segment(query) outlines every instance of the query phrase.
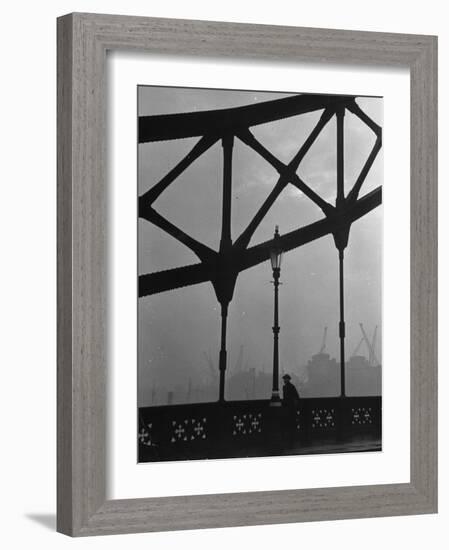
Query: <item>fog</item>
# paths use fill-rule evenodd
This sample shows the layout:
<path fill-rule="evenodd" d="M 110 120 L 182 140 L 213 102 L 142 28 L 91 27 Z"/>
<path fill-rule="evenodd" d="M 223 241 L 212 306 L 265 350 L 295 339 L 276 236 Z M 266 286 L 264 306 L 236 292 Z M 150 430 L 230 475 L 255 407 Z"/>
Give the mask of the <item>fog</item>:
<path fill-rule="evenodd" d="M 140 406 L 157 403 L 214 400 L 218 398 L 218 356 L 220 341 L 220 309 L 211 282 L 139 298 L 138 401 Z M 333 239 L 330 234 L 284 255 L 281 271 L 280 302 L 280 370 L 292 374 L 299 387 L 307 382 L 307 361 L 321 349 L 324 326 L 328 327 L 326 349 L 331 358 L 339 358 L 338 324 L 339 316 L 338 283 L 338 256 Z M 239 274 L 233 299 L 229 307 L 227 348 L 228 356 L 226 399 L 270 397 L 273 338 L 273 292 L 271 266 L 266 262 Z M 375 352 L 381 362 L 382 268 L 382 207 L 378 207 L 352 225 L 345 261 L 346 353 L 349 358 L 361 339 L 360 321 L 371 338 L 375 325 L 379 326 Z M 185 232 L 215 250 L 219 247 L 221 224 L 222 148 L 219 142 L 191 165 L 154 203 L 155 209 Z M 139 115 L 165 114 L 233 107 L 284 97 L 290 94 L 152 87 L 139 87 Z M 236 138 L 233 155 L 232 239 L 236 239 L 256 212 L 276 182 L 279 174 L 265 161 Z M 141 274 L 197 263 L 198 259 L 189 249 L 144 219 L 139 219 L 138 269 Z M 288 184 L 254 234 L 250 246 L 272 238 L 276 224 L 281 234 L 323 218 L 321 210 L 292 185 Z M 336 191 L 336 125 L 334 117 L 324 129 L 298 169 L 299 176 L 327 201 L 334 203 Z M 268 149 L 286 163 L 294 156 L 320 117 L 321 111 L 255 127 L 252 132 Z M 197 142 L 198 138 L 138 145 L 138 190 L 139 196 L 160 180 Z M 347 111 L 345 118 L 345 191 L 351 188 L 374 143 L 375 135 L 358 119 Z M 362 188 L 362 196 L 382 184 L 383 168 L 381 150 Z M 380 98 L 358 98 L 357 103 L 372 119 L 382 126 L 383 106 Z M 254 381 L 252 389 L 247 387 L 248 372 Z M 365 347 L 359 353 L 368 356 Z"/>

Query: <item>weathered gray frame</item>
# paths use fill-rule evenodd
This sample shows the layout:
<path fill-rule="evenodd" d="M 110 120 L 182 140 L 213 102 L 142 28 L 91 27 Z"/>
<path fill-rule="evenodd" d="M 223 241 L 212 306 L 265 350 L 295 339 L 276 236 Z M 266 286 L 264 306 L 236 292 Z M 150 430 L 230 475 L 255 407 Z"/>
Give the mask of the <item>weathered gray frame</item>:
<path fill-rule="evenodd" d="M 437 37 L 428 36 L 164 19 L 76 13 L 58 18 L 58 485 L 57 530 L 75 536 L 202 528 L 430 513 L 437 511 Z M 107 355 L 106 351 L 107 295 L 107 198 L 105 132 L 106 91 L 105 60 L 107 50 L 125 50 L 147 52 L 341 63 L 373 64 L 409 67 L 411 75 L 411 458 L 411 483 L 364 486 L 120 500 L 106 500 L 106 395 Z"/>

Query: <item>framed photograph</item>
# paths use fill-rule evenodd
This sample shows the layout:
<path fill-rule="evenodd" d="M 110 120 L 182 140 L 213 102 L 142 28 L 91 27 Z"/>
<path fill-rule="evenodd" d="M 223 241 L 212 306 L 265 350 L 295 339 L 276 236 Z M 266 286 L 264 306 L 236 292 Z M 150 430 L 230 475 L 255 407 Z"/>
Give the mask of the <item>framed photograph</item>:
<path fill-rule="evenodd" d="M 436 240 L 437 182 L 437 37 L 71 13 L 58 19 L 58 531 L 74 536 L 263 524 L 437 512 L 437 244 Z"/>
<path fill-rule="evenodd" d="M 138 164 L 139 223 L 138 230 L 139 291 L 138 314 L 138 366 L 139 462 L 381 450 L 381 356 L 376 334 L 381 326 L 381 213 L 374 210 L 381 205 L 382 171 L 377 163 L 382 141 L 382 98 L 374 97 L 140 86 L 138 90 L 139 131 Z M 345 293 L 364 296 L 364 301 L 345 301 Z M 353 352 L 345 359 L 346 342 L 352 340 Z M 353 317 L 373 327 L 371 336 Z M 356 331 L 345 331 L 347 315 Z M 273 292 L 267 284 L 267 273 L 273 277 Z M 345 188 L 344 174 L 354 182 Z M 356 223 L 367 215 L 367 226 Z"/>

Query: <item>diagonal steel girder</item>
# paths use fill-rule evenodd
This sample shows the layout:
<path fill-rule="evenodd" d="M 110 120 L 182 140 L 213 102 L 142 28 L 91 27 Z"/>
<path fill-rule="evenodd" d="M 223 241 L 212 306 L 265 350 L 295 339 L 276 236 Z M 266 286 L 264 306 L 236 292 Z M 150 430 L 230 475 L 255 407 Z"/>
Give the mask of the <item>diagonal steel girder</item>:
<path fill-rule="evenodd" d="M 245 250 L 237 246 L 233 246 L 225 255 L 218 252 L 213 252 L 213 258 L 204 262 L 163 271 L 139 275 L 139 298 L 183 287 L 210 281 L 214 285 L 219 278 L 224 265 L 226 265 L 229 275 L 237 277 L 240 272 L 255 266 L 269 259 L 272 239 Z M 348 206 L 343 214 L 326 217 L 318 221 L 285 234 L 280 237 L 280 245 L 284 251 L 289 251 L 329 234 L 333 234 L 367 214 L 382 203 L 382 188 L 378 187 Z"/>
<path fill-rule="evenodd" d="M 301 94 L 293 96 L 235 108 L 165 115 L 140 116 L 138 123 L 138 142 L 143 143 L 212 135 L 219 136 L 231 133 L 235 135 L 239 130 L 298 115 L 348 104 L 354 101 L 355 96 L 341 96 L 306 94 Z"/>

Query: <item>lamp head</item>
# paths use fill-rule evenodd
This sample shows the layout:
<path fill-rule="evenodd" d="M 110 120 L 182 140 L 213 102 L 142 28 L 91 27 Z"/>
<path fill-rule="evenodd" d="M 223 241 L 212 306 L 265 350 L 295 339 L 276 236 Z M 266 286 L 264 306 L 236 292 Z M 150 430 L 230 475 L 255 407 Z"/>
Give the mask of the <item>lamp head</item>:
<path fill-rule="evenodd" d="M 282 257 L 283 253 L 282 249 L 280 245 L 280 239 L 279 228 L 276 224 L 274 236 L 271 247 L 270 252 L 270 259 L 273 270 L 279 270 L 281 266 Z"/>

